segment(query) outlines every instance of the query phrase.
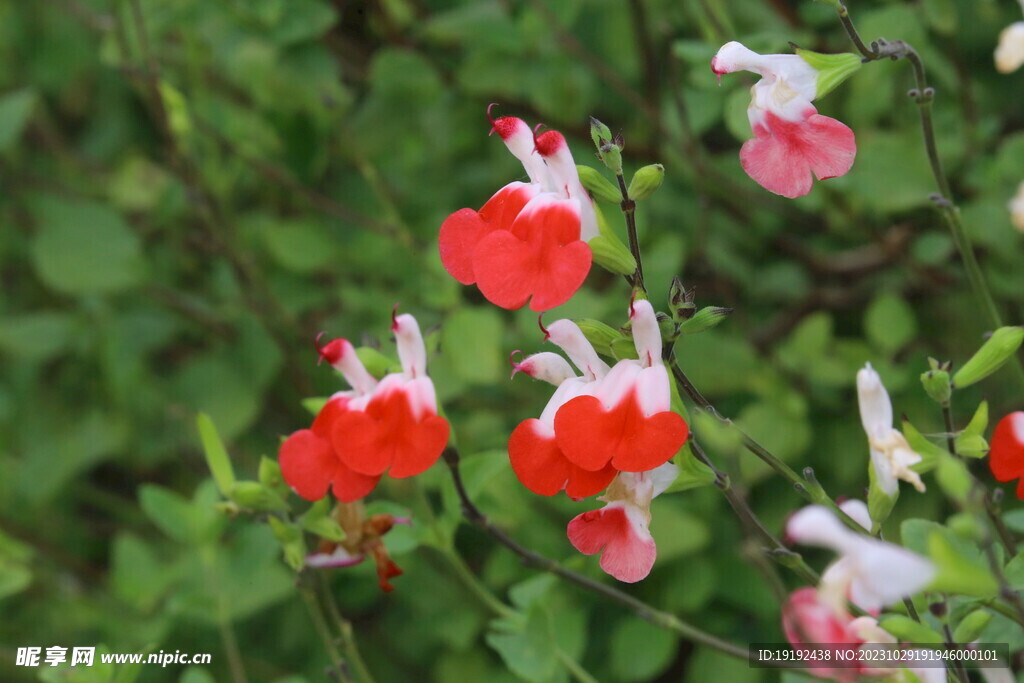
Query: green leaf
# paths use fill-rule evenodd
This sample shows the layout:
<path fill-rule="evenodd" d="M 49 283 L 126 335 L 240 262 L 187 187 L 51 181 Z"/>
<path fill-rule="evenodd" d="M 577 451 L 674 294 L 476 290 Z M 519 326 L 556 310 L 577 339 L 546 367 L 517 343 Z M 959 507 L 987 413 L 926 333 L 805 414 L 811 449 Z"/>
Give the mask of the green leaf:
<path fill-rule="evenodd" d="M 908 443 L 915 452 L 922 456 L 922 460 L 910 468 L 919 473 L 926 473 L 935 467 L 945 458 L 951 457 L 949 451 L 931 442 L 918 431 L 908 420 L 904 419 L 902 423 L 902 432 Z"/>
<path fill-rule="evenodd" d="M 954 374 L 953 381 L 956 388 L 963 388 L 969 386 L 987 377 L 996 371 L 1014 355 L 1024 341 L 1024 326 L 1000 327 L 986 340 L 975 354 Z"/>
<path fill-rule="evenodd" d="M 198 413 L 197 418 L 197 426 L 208 466 L 221 493 L 227 497 L 235 482 L 235 477 L 229 456 L 211 419 L 204 413 Z"/>
<path fill-rule="evenodd" d="M 553 637 L 550 618 L 546 611 L 538 608 L 531 610 L 524 622 L 516 623 L 506 619 L 492 621 L 492 629 L 485 635 L 485 640 L 489 646 L 498 652 L 508 669 L 521 679 L 533 683 L 546 683 L 551 679 L 558 667 L 557 646 Z"/>
<path fill-rule="evenodd" d="M 308 274 L 329 268 L 335 262 L 338 252 L 338 244 L 332 240 L 324 229 L 318 223 L 290 221 L 286 222 L 276 221 L 269 221 L 263 228 L 262 233 L 267 250 L 277 263 L 286 269 L 299 274 Z"/>
<path fill-rule="evenodd" d="M 490 384 L 498 382 L 505 375 L 506 359 L 502 348 L 503 322 L 493 307 L 465 308 L 461 309 L 445 320 L 441 334 L 442 354 L 458 377 L 468 382 L 479 384 Z"/>
<path fill-rule="evenodd" d="M 678 637 L 673 633 L 638 618 L 622 619 L 612 633 L 610 647 L 610 668 L 615 680 L 626 681 L 650 681 L 658 677 L 673 661 L 678 647 Z"/>
<path fill-rule="evenodd" d="M 31 362 L 40 362 L 45 361 L 62 352 L 72 343 L 75 330 L 75 318 L 68 313 L 53 311 L 46 311 L 14 316 L 6 316 L 0 330 L 0 350 L 15 356 L 20 360 Z"/>
<path fill-rule="evenodd" d="M 947 530 L 931 532 L 928 541 L 929 555 L 937 566 L 938 572 L 930 587 L 935 590 L 985 598 L 992 597 L 998 593 L 998 583 L 988 568 L 968 560 L 954 545 Z"/>
<path fill-rule="evenodd" d="M 0 600 L 25 590 L 32 583 L 32 574 L 30 569 L 24 565 L 0 558 Z"/>
<path fill-rule="evenodd" d="M 872 301 L 865 314 L 864 327 L 868 339 L 883 350 L 893 353 L 900 349 L 913 339 L 917 333 L 917 324 L 914 311 L 904 299 L 892 294 L 884 294 Z"/>
<path fill-rule="evenodd" d="M 922 644 L 937 644 L 945 642 L 943 636 L 932 629 L 906 616 L 900 615 L 886 616 L 880 620 L 879 625 L 901 641 Z"/>
<path fill-rule="evenodd" d="M 29 120 L 37 98 L 35 91 L 30 88 L 24 88 L 6 94 L 0 98 L 0 153 L 7 151 L 17 142 Z"/>
<path fill-rule="evenodd" d="M 154 484 L 143 484 L 139 490 L 139 501 L 143 511 L 157 527 L 172 539 L 188 544 L 196 544 L 214 540 L 223 527 L 223 519 L 212 509 L 217 495 L 208 488 L 201 486 L 197 491 L 195 500 L 189 501 L 176 492 Z"/>
<path fill-rule="evenodd" d="M 108 294 L 123 290 L 139 283 L 144 278 L 145 267 L 138 239 L 117 213 L 100 204 L 60 201 L 51 198 L 37 204 L 38 230 L 32 241 L 31 254 L 36 273 L 48 287 L 60 293 L 81 296 L 91 294 Z"/>

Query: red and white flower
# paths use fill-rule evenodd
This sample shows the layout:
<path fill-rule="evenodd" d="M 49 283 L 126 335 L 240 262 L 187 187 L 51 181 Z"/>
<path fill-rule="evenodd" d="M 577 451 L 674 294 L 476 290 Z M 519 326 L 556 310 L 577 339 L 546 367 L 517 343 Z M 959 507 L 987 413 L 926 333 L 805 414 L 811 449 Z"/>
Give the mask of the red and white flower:
<path fill-rule="evenodd" d="M 869 363 L 857 373 L 858 403 L 863 427 L 868 438 L 872 465 L 876 479 L 882 491 L 892 499 L 898 492 L 898 479 L 912 484 L 920 492 L 925 492 L 925 486 L 918 473 L 909 468 L 922 460 L 922 456 L 913 450 L 902 433 L 893 427 L 893 410 L 889 395 L 878 374 Z"/>
<path fill-rule="evenodd" d="M 618 472 L 645 472 L 666 463 L 680 450 L 688 435 L 688 425 L 678 414 L 671 412 L 669 376 L 661 358 L 661 336 L 654 310 L 646 299 L 633 302 L 630 312 L 634 342 L 639 358 L 621 360 L 611 368 L 601 359 L 575 323 L 566 319 L 556 321 L 547 328 L 547 337 L 564 351 L 583 375 L 579 377 L 562 357 L 552 353 L 534 354 L 516 365 L 516 370 L 551 383 L 558 387 L 538 419 L 528 419 L 516 427 L 509 441 L 510 462 L 519 479 L 532 492 L 551 496 L 564 489 L 571 498 L 591 497 L 608 486 Z"/>
<path fill-rule="evenodd" d="M 786 529 L 787 535 L 796 542 L 830 548 L 841 556 L 825 569 L 819 585 L 819 598 L 832 606 L 837 613 L 843 611 L 847 600 L 870 613 L 877 614 L 882 607 L 890 605 L 925 588 L 935 575 L 935 568 L 931 561 L 909 550 L 848 529 L 829 509 L 819 505 L 811 505 L 800 510 L 789 519 Z"/>
<path fill-rule="evenodd" d="M 526 122 L 514 117 L 503 117 L 492 121 L 492 131 L 499 134 L 512 154 L 522 162 L 530 183 L 512 182 L 501 189 L 478 211 L 466 208 L 451 214 L 440 227 L 439 250 L 443 266 L 461 284 L 475 284 L 490 302 L 507 309 L 518 309 L 528 302 L 533 311 L 543 311 L 565 303 L 583 283 L 589 271 L 593 256 L 586 242 L 598 234 L 596 216 L 592 201 L 580 183 L 574 162 L 563 135 L 553 130 L 535 137 Z"/>
<path fill-rule="evenodd" d="M 336 339 L 319 349 L 321 356 L 345 377 L 352 389 L 334 394 L 319 413 L 311 428 L 295 432 L 281 446 L 279 458 L 284 478 L 297 494 L 308 500 L 319 500 L 331 487 L 339 500 L 349 502 L 367 496 L 385 471 L 395 478 L 414 476 L 426 470 L 437 460 L 449 440 L 449 424 L 437 412 L 436 395 L 432 381 L 426 374 L 426 351 L 417 322 L 410 314 L 393 317 L 392 330 L 395 334 L 402 371 L 387 375 L 378 382 L 364 367 L 351 344 L 346 339 Z"/>
<path fill-rule="evenodd" d="M 678 475 L 678 467 L 670 462 L 646 472 L 622 472 L 617 475 L 605 494 L 597 499 L 607 502 L 603 508 L 582 513 L 568 524 L 567 534 L 574 547 L 586 555 L 601 553 L 600 567 L 607 573 L 620 581 L 634 583 L 644 578 L 650 573 L 656 558 L 656 546 L 648 528 L 651 520 L 650 505 L 652 499 L 665 491 Z"/>
<path fill-rule="evenodd" d="M 990 445 L 989 463 L 991 471 L 997 480 L 1001 482 L 1007 482 L 1018 478 L 1022 478 L 1017 486 L 1016 493 L 1018 498 L 1024 499 L 1024 411 L 1019 411 L 1008 414 L 1001 419 L 994 430 Z"/>
<path fill-rule="evenodd" d="M 819 95 L 819 72 L 800 55 L 761 55 L 750 50 L 735 40 L 723 46 L 711 62 L 713 72 L 719 76 L 741 70 L 754 72 L 762 77 L 752 88 L 752 100 L 748 110 L 748 116 L 755 138 L 745 142 L 740 151 L 741 164 L 748 175 L 769 191 L 790 198 L 806 195 L 812 189 L 813 176 L 820 180 L 844 175 L 851 169 L 856 153 L 855 135 L 851 129 L 839 121 L 818 114 L 812 103 Z"/>

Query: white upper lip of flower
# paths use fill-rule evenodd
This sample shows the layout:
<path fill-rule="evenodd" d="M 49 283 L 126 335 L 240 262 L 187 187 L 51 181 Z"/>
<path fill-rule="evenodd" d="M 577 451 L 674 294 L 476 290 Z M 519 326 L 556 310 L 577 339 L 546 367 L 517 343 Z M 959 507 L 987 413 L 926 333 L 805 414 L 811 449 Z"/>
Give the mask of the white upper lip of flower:
<path fill-rule="evenodd" d="M 923 459 L 913 450 L 901 432 L 893 428 L 893 411 L 889 396 L 877 372 L 868 364 L 857 373 L 858 402 L 863 427 L 868 438 L 872 461 L 880 488 L 891 497 L 898 492 L 898 479 L 913 484 L 916 490 L 922 492 L 926 489 L 919 475 L 909 468 Z"/>

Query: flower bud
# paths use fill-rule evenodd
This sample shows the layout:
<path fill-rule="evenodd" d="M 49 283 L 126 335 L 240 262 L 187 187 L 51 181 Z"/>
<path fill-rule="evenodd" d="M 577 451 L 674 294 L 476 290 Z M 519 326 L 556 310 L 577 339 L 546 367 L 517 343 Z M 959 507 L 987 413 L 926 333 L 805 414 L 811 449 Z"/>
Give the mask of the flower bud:
<path fill-rule="evenodd" d="M 591 116 L 591 136 L 597 150 L 597 155 L 604 165 L 617 174 L 622 173 L 621 151 L 623 147 L 621 136 L 613 137 L 609 128 L 604 124 L 595 118 Z"/>
<path fill-rule="evenodd" d="M 664 177 L 664 166 L 660 164 L 651 164 L 638 169 L 633 176 L 628 187 L 628 193 L 631 199 L 636 200 L 641 200 L 650 197 L 662 184 Z"/>
<path fill-rule="evenodd" d="M 950 381 L 949 373 L 944 370 L 931 370 L 924 373 L 920 376 L 922 384 L 927 394 L 938 403 L 943 405 L 947 404 L 952 393 L 952 389 Z"/>
<path fill-rule="evenodd" d="M 954 374 L 953 385 L 957 388 L 964 388 L 981 380 L 993 373 L 1007 361 L 1018 349 L 1024 341 L 1024 327 L 1015 326 L 998 328 L 991 336 L 967 362 Z"/>
<path fill-rule="evenodd" d="M 602 234 L 592 239 L 588 242 L 592 252 L 594 262 L 612 273 L 619 275 L 630 275 L 636 271 L 636 262 L 633 256 L 625 245 L 615 237 Z"/>
<path fill-rule="evenodd" d="M 597 170 L 589 166 L 581 165 L 577 165 L 577 170 L 581 183 L 584 187 L 595 199 L 607 202 L 618 204 L 622 199 L 620 191 Z"/>
<path fill-rule="evenodd" d="M 268 520 L 274 535 L 281 544 L 286 562 L 294 571 L 299 571 L 303 568 L 305 561 L 305 544 L 300 529 L 293 524 L 285 522 L 277 517 L 270 516 Z"/>
<path fill-rule="evenodd" d="M 229 498 L 243 508 L 258 511 L 283 511 L 289 508 L 281 497 L 271 489 L 256 481 L 237 481 L 229 492 Z"/>
<path fill-rule="evenodd" d="M 611 347 L 612 343 L 621 339 L 627 339 L 621 332 L 600 321 L 591 319 L 584 319 L 575 321 L 577 325 L 597 353 L 607 356 L 613 356 Z"/>
<path fill-rule="evenodd" d="M 990 622 L 992 617 L 991 613 L 983 609 L 978 609 L 965 616 L 956 627 L 953 634 L 953 638 L 955 643 L 969 643 L 978 639 Z"/>
<path fill-rule="evenodd" d="M 596 148 L 600 150 L 602 146 L 612 140 L 612 135 L 609 127 L 591 115 L 590 120 L 590 130 L 592 139 Z"/>
<path fill-rule="evenodd" d="M 721 323 L 726 317 L 732 313 L 734 309 L 711 306 L 702 309 L 680 325 L 680 331 L 684 334 L 694 334 L 702 332 L 712 328 Z"/>

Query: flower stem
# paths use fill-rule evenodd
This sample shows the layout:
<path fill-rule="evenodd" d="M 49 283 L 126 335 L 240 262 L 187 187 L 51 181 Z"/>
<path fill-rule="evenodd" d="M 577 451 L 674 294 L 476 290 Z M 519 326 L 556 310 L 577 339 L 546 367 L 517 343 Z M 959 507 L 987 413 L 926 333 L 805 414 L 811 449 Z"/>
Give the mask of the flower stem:
<path fill-rule="evenodd" d="M 567 654 L 560 648 L 556 646 L 555 650 L 557 658 L 560 662 L 572 676 L 575 679 L 581 683 L 599 683 L 599 681 L 583 668 L 580 664 Z"/>
<path fill-rule="evenodd" d="M 636 268 L 631 283 L 634 287 L 640 287 L 646 294 L 640 248 L 637 233 L 635 214 L 636 202 L 630 197 L 621 168 L 616 172 L 616 177 L 622 197 L 620 208 L 625 218 L 626 223 L 630 250 L 636 262 Z"/>
<path fill-rule="evenodd" d="M 319 603 L 313 590 L 305 583 L 300 575 L 299 584 L 299 591 L 306 605 L 315 629 L 321 638 L 332 663 L 332 667 L 329 671 L 336 675 L 338 679 L 344 683 L 354 683 L 350 673 L 345 663 L 337 649 L 335 641 L 326 622 Z"/>
<path fill-rule="evenodd" d="M 691 641 L 702 644 L 739 659 L 747 659 L 748 653 L 745 648 L 718 638 L 688 623 L 669 613 L 661 611 L 617 589 L 567 569 L 554 561 L 522 546 L 488 518 L 471 500 L 462 479 L 459 466 L 460 458 L 457 449 L 450 447 L 444 451 L 444 458 L 449 470 L 466 519 L 489 534 L 497 541 L 518 555 L 525 566 L 542 571 L 546 571 L 627 608 L 639 617 L 657 626 L 670 630 Z"/>
<path fill-rule="evenodd" d="M 878 40 L 866 45 L 855 27 L 844 3 L 840 2 L 838 9 L 839 19 L 851 40 L 866 61 L 876 61 L 887 57 L 893 60 L 904 58 L 912 65 L 916 87 L 908 93 L 915 101 L 918 106 L 921 127 L 928 160 L 939 192 L 930 196 L 951 233 L 967 274 L 972 289 L 993 328 L 1002 327 L 1002 318 L 982 272 L 971 242 L 962 222 L 960 211 L 953 199 L 950 183 L 944 169 L 938 152 L 932 114 L 932 105 L 935 95 L 934 89 L 928 86 L 926 70 L 918 52 L 909 44 L 902 40 L 892 41 Z M 1024 366 L 1016 354 L 1013 363 L 1018 381 L 1024 384 Z"/>
<path fill-rule="evenodd" d="M 370 672 L 363 659 L 356 643 L 351 623 L 341 615 L 330 588 L 320 572 L 314 572 L 317 583 L 317 591 L 322 597 L 323 602 L 326 606 L 326 611 L 334 626 L 337 631 L 348 663 L 355 671 L 359 680 L 363 683 L 375 683 L 375 679 Z"/>

